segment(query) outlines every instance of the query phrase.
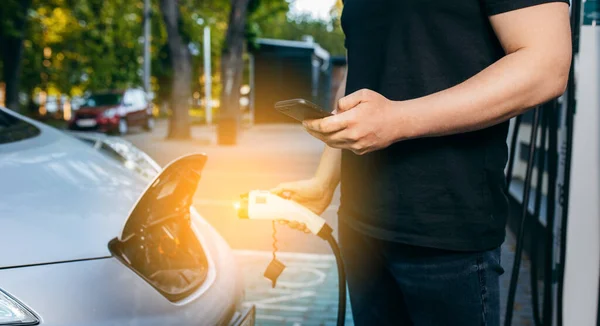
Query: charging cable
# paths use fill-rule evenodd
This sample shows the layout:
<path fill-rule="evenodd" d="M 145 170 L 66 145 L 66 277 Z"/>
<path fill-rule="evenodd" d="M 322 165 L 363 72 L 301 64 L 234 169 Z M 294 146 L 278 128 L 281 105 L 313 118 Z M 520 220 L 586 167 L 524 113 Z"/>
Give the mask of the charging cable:
<path fill-rule="evenodd" d="M 235 204 L 239 218 L 255 220 L 263 220 L 297 222 L 305 225 L 307 230 L 324 240 L 329 244 L 336 260 L 338 275 L 338 301 L 337 326 L 345 326 L 346 302 L 346 278 L 345 269 L 338 244 L 333 235 L 333 230 L 322 217 L 318 216 L 307 208 L 291 200 L 276 195 L 268 191 L 254 190 L 247 194 L 243 195 L 241 201 Z M 285 265 L 276 259 L 275 253 L 277 249 L 276 245 L 275 228 L 273 234 L 274 244 L 273 259 L 266 269 L 264 276 L 270 280 L 275 287 L 277 279 L 285 268 Z"/>

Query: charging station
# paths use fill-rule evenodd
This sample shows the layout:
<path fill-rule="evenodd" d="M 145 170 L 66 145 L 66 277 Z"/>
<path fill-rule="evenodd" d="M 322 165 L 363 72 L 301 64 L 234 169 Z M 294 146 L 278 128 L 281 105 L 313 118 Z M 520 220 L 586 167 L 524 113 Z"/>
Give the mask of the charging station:
<path fill-rule="evenodd" d="M 518 203 L 522 209 L 522 216 L 509 218 L 509 225 L 518 236 L 516 269 L 518 273 L 521 252 L 525 246 L 531 259 L 532 302 L 535 325 L 599 326 L 600 322 L 599 308 L 600 278 L 600 28 L 597 24 L 600 20 L 600 12 L 597 1 L 573 0 L 571 4 L 571 26 L 573 34 L 573 60 L 567 92 L 559 99 L 543 105 L 532 112 L 513 120 L 512 126 L 511 155 L 507 172 L 511 201 Z M 505 326 L 511 325 L 513 299 L 509 290 L 509 303 L 506 313 Z M 515 269 L 510 290 L 516 286 Z M 543 280 L 543 287 L 539 287 L 539 280 Z"/>
<path fill-rule="evenodd" d="M 579 54 L 575 57 L 576 99 L 577 103 L 574 119 L 570 189 L 568 210 L 569 214 L 566 236 L 566 252 L 563 300 L 563 311 L 564 325 L 600 325 L 598 314 L 598 294 L 600 274 L 600 61 L 600 28 L 597 24 L 600 20 L 595 1 L 585 1 L 584 6 L 584 17 L 579 42 Z"/>

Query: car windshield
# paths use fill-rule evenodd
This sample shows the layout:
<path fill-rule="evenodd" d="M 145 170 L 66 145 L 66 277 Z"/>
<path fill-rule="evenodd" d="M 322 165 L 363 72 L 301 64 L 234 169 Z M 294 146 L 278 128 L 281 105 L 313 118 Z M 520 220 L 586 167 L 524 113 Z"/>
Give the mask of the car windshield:
<path fill-rule="evenodd" d="M 85 102 L 84 106 L 89 107 L 97 107 L 104 106 L 117 105 L 121 103 L 122 98 L 122 94 L 95 94 L 88 97 Z"/>
<path fill-rule="evenodd" d="M 40 134 L 40 130 L 34 126 L 7 113 L 0 110 L 0 144 L 4 144 L 18 141 L 34 137 Z"/>

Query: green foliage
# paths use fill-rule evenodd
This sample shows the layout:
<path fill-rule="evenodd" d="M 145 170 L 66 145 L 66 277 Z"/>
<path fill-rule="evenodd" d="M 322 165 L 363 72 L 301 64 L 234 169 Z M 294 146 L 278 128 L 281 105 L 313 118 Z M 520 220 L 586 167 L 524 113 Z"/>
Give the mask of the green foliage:
<path fill-rule="evenodd" d="M 200 91 L 203 85 L 200 81 L 200 77 L 203 73 L 203 28 L 208 25 L 211 29 L 211 55 L 213 59 L 220 55 L 220 49 L 223 42 L 229 8 L 229 1 L 209 0 L 180 0 L 180 10 L 181 14 L 180 29 L 183 39 L 189 43 L 192 49 L 192 62 L 193 70 L 192 87 L 194 91 Z M 158 0 L 153 0 L 152 39 L 152 64 L 153 86 L 159 102 L 166 101 L 170 95 L 172 83 L 172 74 L 167 39 L 167 33 L 158 6 Z M 217 71 L 217 60 L 212 60 L 212 72 Z"/>
<path fill-rule="evenodd" d="M 291 40 L 301 40 L 304 35 L 314 36 L 315 42 L 335 56 L 340 55 L 345 55 L 344 40 L 344 35 L 340 25 L 341 9 L 341 1 L 338 0 L 336 4 L 331 10 L 331 18 L 326 21 L 316 19 L 308 15 L 303 15 L 292 17 L 285 11 L 280 11 L 273 14 L 262 8 L 253 14 L 253 18 L 254 26 L 252 27 L 260 37 Z"/>
<path fill-rule="evenodd" d="M 6 82 L 5 104 L 18 111 L 18 85 L 20 61 L 22 54 L 22 48 L 21 46 L 24 36 L 25 27 L 27 22 L 27 12 L 31 5 L 32 0 L 4 0 L 0 6 L 0 69 L 2 78 L 0 80 Z"/>
<path fill-rule="evenodd" d="M 23 30 L 19 26 L 19 22 L 26 18 L 23 14 L 21 8 L 27 8 L 31 2 L 31 0 L 3 0 L 0 9 L 0 37 L 9 38 L 19 38 L 23 37 Z"/>
<path fill-rule="evenodd" d="M 277 0 L 251 0 L 249 6 L 248 11 L 249 15 L 246 29 L 248 41 L 252 44 L 257 37 L 265 37 L 263 30 L 279 27 L 275 24 L 280 22 L 282 17 L 285 17 L 289 10 L 289 4 L 287 1 Z"/>
<path fill-rule="evenodd" d="M 81 0 L 77 1 L 59 0 L 34 0 L 25 42 L 22 88 L 30 92 L 37 88 L 48 90 L 52 93 L 79 93 L 83 90 L 95 90 L 119 88 L 140 84 L 139 70 L 141 61 L 142 45 L 139 40 L 142 30 L 142 7 L 140 1 L 96 0 Z"/>
<path fill-rule="evenodd" d="M 218 0 L 180 0 L 180 6 L 182 21 L 182 30 L 184 38 L 192 44 L 194 48 L 200 50 L 193 57 L 193 80 L 192 84 L 193 90 L 202 93 L 204 85 L 200 78 L 204 74 L 203 65 L 203 28 L 208 25 L 211 29 L 211 49 L 212 65 L 211 69 L 215 77 L 212 82 L 213 98 L 218 98 L 221 88 L 219 72 L 220 57 L 224 43 L 230 7 L 230 1 Z M 170 93 L 171 82 L 170 61 L 167 45 L 167 38 L 162 19 L 153 19 L 153 51 L 157 51 L 153 58 L 152 71 L 156 81 L 157 96 L 161 101 L 167 99 Z M 265 17 L 281 13 L 285 14 L 288 10 L 288 3 L 284 0 L 251 0 L 249 7 L 250 18 L 247 27 L 247 35 L 250 39 L 259 37 L 259 33 L 252 33 L 251 28 L 257 25 L 252 23 Z"/>
<path fill-rule="evenodd" d="M 55 95 L 59 93 L 74 95 L 79 95 L 86 91 L 121 88 L 141 85 L 143 14 L 143 0 L 3 0 L 0 9 L 0 38 L 8 36 L 24 36 L 23 64 L 21 78 L 21 91 L 32 95 L 38 90 L 44 90 Z M 321 21 L 306 17 L 288 17 L 289 3 L 285 0 L 250 0 L 247 36 L 250 41 L 258 37 L 266 37 L 299 40 L 304 34 L 313 35 L 318 43 L 335 55 L 344 53 L 342 32 L 339 26 L 339 11 L 333 10 L 333 20 Z M 180 0 L 182 36 L 191 46 L 193 57 L 193 90 L 202 92 L 203 83 L 201 79 L 203 72 L 203 28 L 208 25 L 211 29 L 211 47 L 214 97 L 218 98 L 220 87 L 219 60 L 225 37 L 230 7 L 230 0 Z M 167 98 L 170 92 L 172 74 L 167 41 L 167 35 L 159 8 L 158 0 L 151 0 L 152 9 L 151 20 L 152 86 L 160 100 Z M 28 16 L 19 17 L 14 9 L 26 1 L 32 1 Z M 15 28 L 15 22 L 19 19 L 28 19 L 27 29 Z"/>

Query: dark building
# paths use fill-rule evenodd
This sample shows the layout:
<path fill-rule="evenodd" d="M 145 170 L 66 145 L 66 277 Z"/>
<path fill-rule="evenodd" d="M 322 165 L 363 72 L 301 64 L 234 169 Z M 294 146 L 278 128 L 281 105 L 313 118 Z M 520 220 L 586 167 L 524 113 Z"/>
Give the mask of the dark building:
<path fill-rule="evenodd" d="M 293 122 L 295 121 L 278 112 L 274 108 L 274 104 L 279 101 L 297 98 L 301 98 L 311 101 L 327 110 L 331 110 L 332 66 L 329 53 L 309 38 L 305 41 L 293 41 L 269 39 L 258 39 L 257 48 L 252 51 L 254 58 L 254 123 L 270 123 Z"/>

